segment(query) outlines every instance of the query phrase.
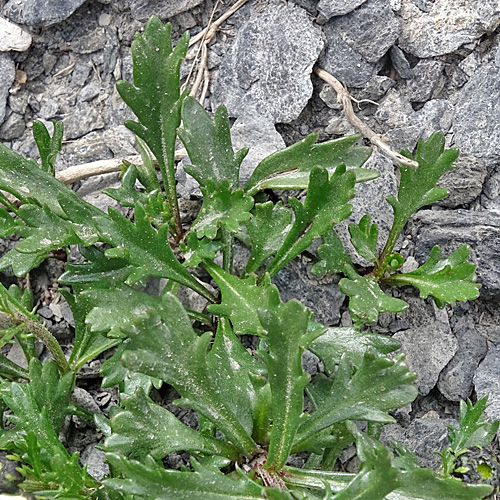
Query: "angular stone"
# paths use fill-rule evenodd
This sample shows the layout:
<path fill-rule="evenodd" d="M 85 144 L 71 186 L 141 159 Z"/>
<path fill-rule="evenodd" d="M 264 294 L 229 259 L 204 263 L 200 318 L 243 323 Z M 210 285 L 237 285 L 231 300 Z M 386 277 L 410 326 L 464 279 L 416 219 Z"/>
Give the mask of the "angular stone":
<path fill-rule="evenodd" d="M 458 209 L 459 210 L 422 210 L 413 216 L 413 222 L 418 229 L 418 235 L 416 240 L 415 257 L 421 264 L 426 261 L 433 246 L 438 244 L 441 248 L 443 257 L 448 256 L 462 244 L 468 244 L 471 248 L 469 260 L 477 265 L 476 272 L 478 276 L 478 282 L 482 284 L 480 291 L 481 296 L 500 296 L 500 249 L 500 215 L 487 210 L 476 212 Z"/>
<path fill-rule="evenodd" d="M 407 82 L 407 96 L 410 102 L 425 102 L 430 99 L 438 86 L 444 70 L 444 63 L 440 61 L 431 60 L 420 60 L 413 69 L 413 78 Z"/>
<path fill-rule="evenodd" d="M 484 159 L 488 165 L 496 163 L 500 160 L 500 68 L 493 64 L 488 64 L 481 67 L 463 88 L 458 97 L 456 107 L 456 111 L 453 123 L 453 129 L 455 133 L 455 143 L 461 152 L 470 154 Z"/>
<path fill-rule="evenodd" d="M 340 16 L 351 12 L 365 2 L 367 0 L 320 0 L 317 7 L 319 12 L 327 19 L 329 19 L 334 16 Z"/>
<path fill-rule="evenodd" d="M 16 25 L 0 17 L 0 51 L 8 51 L 12 50 L 17 51 L 26 51 L 30 46 L 32 42 L 32 38 L 31 35 Z"/>
<path fill-rule="evenodd" d="M 350 87 L 362 87 L 377 73 L 377 65 L 366 61 L 358 52 L 345 42 L 333 25 L 335 19 L 323 26 L 323 28 L 327 41 L 326 49 L 320 60 L 320 66 L 334 76 L 343 83 Z"/>
<path fill-rule="evenodd" d="M 14 81 L 15 75 L 15 65 L 13 61 L 8 53 L 0 53 L 0 125 L 3 121 L 5 116 L 7 99 L 9 95 L 9 90 L 11 86 Z"/>
<path fill-rule="evenodd" d="M 435 0 L 428 12 L 424 12 L 411 2 L 403 2 L 398 14 L 401 18 L 402 31 L 398 44 L 400 48 L 420 58 L 426 58 L 451 53 L 463 45 L 474 41 L 484 34 L 494 31 L 497 27 L 500 14 L 500 2 L 471 2 L 467 0 Z"/>
<path fill-rule="evenodd" d="M 474 375 L 479 363 L 487 353 L 487 340 L 476 329 L 474 320 L 470 315 L 470 307 L 468 303 L 464 303 L 455 308 L 454 313 L 451 319 L 452 328 L 458 340 L 458 351 L 441 373 L 438 382 L 438 387 L 440 391 L 448 400 L 455 401 L 465 400 L 470 397 L 473 387 L 473 381 Z"/>
<path fill-rule="evenodd" d="M 487 173 L 485 162 L 480 159 L 470 155 L 460 155 L 455 163 L 455 168 L 445 173 L 442 178 L 438 181 L 437 186 L 449 189 L 449 195 L 445 198 L 435 203 L 437 205 L 449 208 L 453 208 L 469 204 L 480 196 Z"/>
<path fill-rule="evenodd" d="M 439 310 L 433 303 L 434 311 L 434 318 L 430 321 L 422 322 L 417 327 L 397 332 L 393 337 L 401 342 L 401 351 L 405 353 L 407 363 L 410 369 L 417 373 L 417 386 L 421 395 L 426 396 L 435 386 L 442 371 L 456 353 L 458 346 L 457 340 L 451 331 L 446 310 Z M 421 304 L 411 304 L 418 310 L 422 308 Z"/>
<path fill-rule="evenodd" d="M 2 11 L 11 20 L 18 23 L 36 27 L 49 26 L 56 24 L 70 17 L 76 9 L 77 9 L 87 0 L 9 0 Z"/>
<path fill-rule="evenodd" d="M 485 413 L 489 419 L 494 420 L 500 419 L 500 345 L 491 346 L 486 356 L 477 369 L 474 378 L 474 385 L 478 398 L 488 395 L 488 406 L 485 411 Z"/>
<path fill-rule="evenodd" d="M 260 161 L 278 150 L 287 147 L 281 135 L 277 132 L 273 123 L 265 117 L 245 114 L 239 117 L 235 122 L 231 128 L 231 135 L 234 151 L 247 147 L 249 150 L 240 167 L 240 185 L 243 185 L 249 178 Z"/>
<path fill-rule="evenodd" d="M 398 441 L 414 452 L 417 456 L 421 466 L 435 470 L 437 470 L 441 463 L 441 458 L 434 452 L 441 451 L 447 446 L 449 446 L 448 433 L 448 426 L 458 427 L 456 421 L 452 419 L 428 418 L 427 417 L 414 419 L 406 429 L 397 424 L 391 424 L 384 427 L 381 436 L 381 441 L 388 446 L 392 440 Z"/>
<path fill-rule="evenodd" d="M 130 4 L 130 8 L 133 19 L 144 22 L 148 20 L 153 16 L 157 16 L 162 19 L 167 19 L 183 12 L 185 12 L 203 3 L 203 0 L 178 0 L 165 2 L 164 0 L 132 0 Z"/>
<path fill-rule="evenodd" d="M 346 15 L 335 18 L 332 22 L 332 27 L 342 38 L 346 43 L 363 57 L 367 61 L 373 63 L 377 62 L 391 47 L 397 39 L 401 29 L 398 20 L 386 0 L 367 0 L 360 7 Z"/>
<path fill-rule="evenodd" d="M 275 5 L 250 19 L 240 30 L 232 46 L 224 58 L 220 68 L 214 91 L 214 100 L 216 104 L 226 104 L 230 116 L 237 117 L 245 113 L 252 112 L 268 117 L 273 123 L 282 122 L 287 123 L 298 117 L 312 95 L 311 71 L 323 47 L 321 31 L 313 25 L 309 17 L 303 9 L 289 5 Z"/>

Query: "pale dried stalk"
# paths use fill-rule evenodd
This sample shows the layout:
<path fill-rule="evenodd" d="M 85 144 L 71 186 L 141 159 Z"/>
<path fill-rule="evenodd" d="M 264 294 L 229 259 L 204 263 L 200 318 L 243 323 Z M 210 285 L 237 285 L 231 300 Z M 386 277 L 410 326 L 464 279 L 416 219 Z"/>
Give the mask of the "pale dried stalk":
<path fill-rule="evenodd" d="M 394 159 L 399 163 L 413 167 L 418 167 L 418 163 L 405 157 L 392 149 L 387 143 L 387 139 L 373 131 L 368 125 L 358 118 L 354 112 L 352 105 L 352 98 L 346 88 L 332 75 L 319 67 L 315 67 L 314 71 L 320 78 L 333 87 L 337 94 L 337 100 L 342 106 L 345 114 L 349 122 L 358 129 L 361 134 L 388 156 Z"/>

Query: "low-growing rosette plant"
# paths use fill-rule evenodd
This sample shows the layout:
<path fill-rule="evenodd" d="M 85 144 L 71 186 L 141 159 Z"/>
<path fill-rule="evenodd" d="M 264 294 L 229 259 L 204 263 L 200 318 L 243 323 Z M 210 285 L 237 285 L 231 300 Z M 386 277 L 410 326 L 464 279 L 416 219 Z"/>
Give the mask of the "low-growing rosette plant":
<path fill-rule="evenodd" d="M 315 134 L 262 160 L 242 187 L 238 170 L 247 150 L 233 151 L 227 110 L 220 106 L 213 117 L 196 101 L 180 90 L 179 68 L 189 46 L 187 33 L 172 47 L 170 26 L 153 17 L 133 44 L 133 83 L 118 82 L 119 93 L 138 119 L 125 123 L 136 135 L 143 163 L 124 167 L 121 188 L 105 191 L 123 206 L 133 208 L 132 219 L 110 207 L 107 214 L 81 199 L 54 176 L 54 164 L 61 147 L 62 125 L 55 123 L 52 137 L 40 122 L 33 127 L 42 162 L 28 160 L 0 145 L 0 231 L 3 237 L 16 233 L 21 238 L 0 260 L 0 270 L 12 268 L 15 275 L 23 278 L 56 250 L 77 246 L 82 263 L 68 262 L 59 282 L 75 320 L 74 342 L 69 359 L 33 309 L 31 290 L 0 286 L 1 343 L 18 342 L 27 358 L 28 370 L 0 355 L 0 403 L 4 418 L 0 436 L 0 448 L 8 450 L 23 477 L 21 488 L 44 498 L 132 500 L 315 499 L 335 500 L 482 499 L 493 491 L 490 485 L 464 484 L 457 476 L 456 461 L 465 448 L 488 445 L 499 426 L 481 419 L 487 400 L 462 406 L 459 429 L 452 429 L 451 446 L 442 452 L 443 466 L 439 473 L 420 467 L 414 453 L 395 442 L 391 451 L 378 440 L 383 425 L 395 421 L 390 412 L 411 403 L 417 396 L 416 375 L 407 368 L 397 340 L 361 331 L 364 323 L 376 321 L 380 312 L 402 312 L 408 304 L 387 294 L 388 285 L 414 285 L 423 297 L 432 296 L 439 307 L 479 296 L 474 265 L 466 260 L 470 250 L 464 245 L 447 257 L 435 246 L 427 262 L 412 272 L 400 272 L 404 257 L 394 252 L 396 240 L 414 211 L 445 196 L 446 190 L 434 187 L 440 176 L 451 168 L 459 152 L 444 149 L 444 135 L 436 133 L 416 147 L 417 168 L 400 165 L 401 179 L 398 195 L 387 198 L 394 211 L 394 225 L 380 255 L 377 250 L 378 231 L 368 215 L 349 227 L 352 246 L 372 266 L 361 275 L 335 231 L 335 225 L 349 217 L 356 184 L 376 178 L 377 172 L 361 168 L 372 151 L 358 144 L 357 135 L 318 144 Z M 348 296 L 353 327 L 328 327 L 314 321 L 312 313 L 298 299 L 283 303 L 272 277 L 321 237 L 314 274 L 342 273 L 339 289 Z M 70 455 L 58 437 L 67 416 L 75 414 L 92 420 L 105 437 L 103 444 L 110 476 L 97 481 L 80 465 L 78 453 Z M 71 397 L 77 374 L 86 363 L 110 350 L 102 367 L 103 387 L 118 386 L 120 401 L 106 416 L 92 415 L 74 404 Z M 188 229 L 183 223 L 177 199 L 174 155 L 176 140 L 182 140 L 190 159 L 185 169 L 199 184 L 204 198 L 196 219 Z M 191 410 L 198 417 L 198 428 L 190 428 L 151 398 L 152 391 L 168 383 L 180 395 L 174 404 Z M 339 453 L 354 442 L 361 465 L 357 473 L 334 472 Z M 189 310 L 177 297 L 180 287 L 186 287 L 207 301 L 204 311 Z M 323 362 L 324 372 L 312 378 L 301 368 L 303 351 L 310 350 Z M 186 452 L 191 458 L 179 471 L 165 468 L 164 459 L 175 452 Z M 306 190 L 305 197 L 276 202 L 272 189 Z M 235 270 L 234 253 L 239 244 L 250 249 L 243 269 Z M 35 338 L 43 342 L 54 358 L 42 364 L 36 354 Z M 166 283 L 159 296 L 148 294 L 144 285 L 153 277 Z M 308 458 L 301 469 L 286 464 L 297 452 Z M 241 342 L 247 335 L 258 341 L 252 354 Z"/>

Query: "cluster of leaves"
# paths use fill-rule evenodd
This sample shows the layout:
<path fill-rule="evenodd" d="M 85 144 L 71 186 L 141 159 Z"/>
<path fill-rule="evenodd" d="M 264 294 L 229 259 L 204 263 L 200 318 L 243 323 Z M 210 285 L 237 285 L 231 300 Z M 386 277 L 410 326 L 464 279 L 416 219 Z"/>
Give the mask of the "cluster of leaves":
<path fill-rule="evenodd" d="M 138 118 L 125 124 L 136 134 L 143 164 L 127 166 L 121 188 L 106 192 L 124 207 L 134 207 L 133 221 L 111 207 L 107 214 L 87 203 L 54 178 L 54 159 L 60 148 L 62 131 L 57 123 L 52 137 L 40 123 L 33 127 L 42 163 L 24 159 L 0 144 L 0 189 L 17 197 L 17 205 L 0 191 L 0 235 L 19 234 L 15 248 L 0 259 L 0 269 L 12 268 L 16 276 L 23 277 L 56 250 L 78 245 L 84 263 L 68 263 L 60 280 L 75 319 L 75 340 L 69 360 L 33 311 L 29 291 L 0 287 L 0 324 L 3 342 L 19 341 L 28 361 L 28 371 L 0 355 L 0 405 L 10 424 L 0 431 L 0 447 L 10 451 L 25 479 L 21 487 L 46 498 L 97 499 L 337 499 L 480 499 L 492 492 L 489 485 L 465 485 L 452 475 L 455 460 L 464 447 L 481 445 L 490 440 L 499 425 L 478 423 L 486 401 L 464 408 L 461 420 L 475 422 L 468 432 L 452 431 L 452 446 L 443 452 L 443 474 L 420 468 L 414 454 L 395 443 L 396 456 L 377 439 L 382 425 L 395 421 L 389 412 L 412 402 L 416 396 L 415 375 L 406 367 L 403 354 L 388 355 L 400 347 L 396 340 L 360 331 L 363 323 L 377 320 L 379 313 L 403 311 L 407 304 L 384 293 L 380 284 L 416 285 L 423 297 L 432 296 L 439 306 L 478 297 L 473 264 L 466 262 L 469 250 L 463 246 L 444 259 L 436 246 L 427 262 L 411 273 L 399 273 L 404 258 L 393 252 L 395 241 L 412 213 L 447 194 L 435 186 L 437 179 L 452 166 L 458 152 L 445 149 L 442 133 L 419 143 L 415 157 L 419 168 L 402 167 L 399 195 L 388 199 L 394 210 L 394 227 L 380 256 L 377 251 L 378 230 L 367 215 L 349 227 L 353 248 L 374 266 L 367 275 L 359 274 L 333 227 L 350 215 L 355 183 L 375 179 L 378 173 L 362 168 L 371 150 L 357 145 L 358 135 L 318 144 L 314 135 L 261 161 L 246 184 L 240 188 L 239 169 L 247 150 L 233 152 L 226 109 L 221 106 L 212 118 L 197 101 L 180 92 L 179 68 L 188 46 L 187 34 L 172 48 L 170 27 L 153 18 L 133 43 L 134 83 L 120 82 L 117 90 Z M 339 287 L 348 297 L 354 327 L 328 327 L 312 321 L 312 313 L 298 301 L 283 302 L 271 279 L 318 238 L 322 238 L 314 273 L 343 273 Z M 73 413 L 92 419 L 106 437 L 103 447 L 111 472 L 99 482 L 78 465 L 78 454 L 69 455 L 58 437 L 65 418 Z M 103 387 L 118 386 L 121 401 L 106 417 L 88 414 L 70 402 L 76 375 L 85 363 L 113 347 L 115 351 L 102 367 Z M 175 188 L 174 145 L 179 136 L 192 163 L 184 169 L 200 184 L 204 203 L 186 235 L 182 226 Z M 176 404 L 190 409 L 199 416 L 199 429 L 192 429 L 150 398 L 152 389 L 168 383 L 180 394 Z M 340 452 L 354 442 L 362 465 L 356 474 L 332 472 Z M 208 302 L 203 313 L 185 308 L 175 295 L 182 284 Z M 326 371 L 312 379 L 302 370 L 301 358 L 307 348 L 321 358 Z M 304 201 L 290 197 L 287 204 L 274 202 L 269 189 L 307 188 Z M 162 463 L 166 456 L 179 451 L 190 453 L 191 463 L 180 470 L 167 470 Z M 251 250 L 242 273 L 232 271 L 236 238 Z M 33 337 L 41 338 L 55 359 L 42 365 L 36 356 Z M 148 278 L 163 278 L 168 283 L 158 297 L 146 293 L 143 286 Z M 286 465 L 291 454 L 307 451 L 309 458 L 303 470 Z M 258 337 L 257 352 L 252 356 L 241 344 L 242 334 Z M 216 281 L 218 292 L 196 277 L 199 265 Z"/>

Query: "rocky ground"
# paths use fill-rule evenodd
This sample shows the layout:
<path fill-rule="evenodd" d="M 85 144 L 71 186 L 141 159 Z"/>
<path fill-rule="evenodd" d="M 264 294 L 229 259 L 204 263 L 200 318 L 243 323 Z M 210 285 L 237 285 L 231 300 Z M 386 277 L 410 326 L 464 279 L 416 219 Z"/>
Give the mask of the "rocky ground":
<path fill-rule="evenodd" d="M 443 130 L 449 146 L 457 146 L 462 153 L 455 170 L 447 174 L 440 184 L 450 189 L 449 197 L 421 211 L 413 218 L 397 246 L 411 267 L 423 262 L 436 243 L 448 254 L 462 243 L 469 244 L 482 288 L 479 300 L 440 310 L 407 288 L 394 292 L 411 303 L 407 313 L 383 315 L 373 330 L 400 339 L 410 367 L 417 372 L 420 396 L 414 404 L 397 413 L 398 423 L 387 428 L 384 437 L 401 441 L 416 451 L 425 466 L 436 467 L 439 458 L 430 451 L 446 444 L 446 425 L 456 422 L 459 400 L 490 395 L 489 418 L 500 418 L 500 58 L 498 25 L 500 6 L 498 1 L 434 0 L 250 0 L 224 22 L 208 47 L 209 86 L 203 103 L 208 110 L 225 103 L 233 120 L 232 131 L 235 148 L 251 147 L 243 167 L 247 177 L 261 158 L 316 131 L 322 141 L 356 131 L 344 116 L 333 89 L 311 73 L 316 63 L 343 82 L 355 98 L 374 101 L 360 103 L 355 111 L 377 132 L 387 136 L 393 149 L 414 148 L 419 138 L 427 138 L 433 130 Z M 187 29 L 194 36 L 209 23 L 215 0 L 0 0 L 0 14 L 16 26 L 0 24 L 0 141 L 25 156 L 38 157 L 30 126 L 34 120 L 63 120 L 66 137 L 57 171 L 78 164 L 136 154 L 133 136 L 122 124 L 131 114 L 115 91 L 116 80 L 131 79 L 132 64 L 130 44 L 152 14 L 172 23 L 175 40 Z M 331 325 L 350 324 L 346 303 L 334 282 L 319 282 L 310 276 L 311 259 L 306 256 L 283 271 L 276 279 L 285 300 L 295 296 L 312 308 L 318 320 Z M 378 180 L 359 186 L 352 219 L 357 221 L 366 212 L 378 223 L 381 234 L 387 236 L 393 214 L 384 197 L 397 191 L 397 172 L 392 160 L 375 151 L 367 166 L 382 172 Z M 60 340 L 71 343 L 72 316 L 54 283 L 64 264 L 53 258 L 32 274 L 40 314 Z M 116 400 L 115 394 L 99 388 L 99 360 L 84 370 L 77 392 L 78 401 L 93 410 L 106 412 Z M 105 471 L 100 452 L 95 449 L 96 436 L 84 421 L 73 420 L 67 446 L 83 450 L 82 459 L 97 477 Z M 104 209 L 114 201 L 100 194 L 101 189 L 117 184 L 117 173 L 78 181 L 73 188 L 87 200 Z M 179 167 L 179 192 L 189 200 L 184 206 L 187 217 L 199 194 L 190 178 Z M 215 19 L 236 2 L 227 0 L 216 3 Z M 307 357 L 309 371 L 317 370 L 315 358 Z M 182 73 L 187 79 L 192 59 L 188 60 Z M 3 282 L 12 282 L 16 279 L 4 273 Z"/>

